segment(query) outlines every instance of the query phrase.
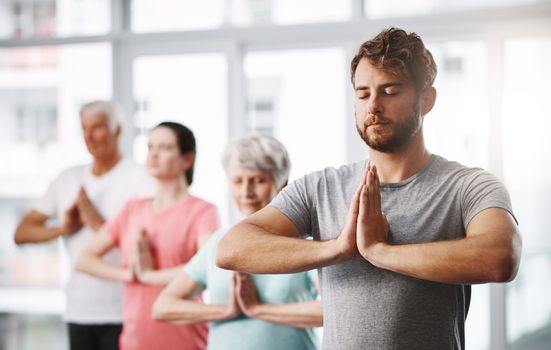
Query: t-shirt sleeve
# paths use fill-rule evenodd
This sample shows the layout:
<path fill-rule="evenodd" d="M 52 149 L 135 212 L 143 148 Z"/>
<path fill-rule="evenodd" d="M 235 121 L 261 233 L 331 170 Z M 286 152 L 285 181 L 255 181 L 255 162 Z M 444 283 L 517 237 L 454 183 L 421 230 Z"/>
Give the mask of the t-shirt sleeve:
<path fill-rule="evenodd" d="M 199 283 L 205 288 L 207 287 L 208 283 L 208 272 L 209 256 L 214 256 L 217 244 L 221 236 L 222 231 L 217 231 L 205 244 L 192 258 L 183 268 L 186 273 L 193 279 Z"/>
<path fill-rule="evenodd" d="M 127 202 L 121 210 L 113 217 L 105 223 L 103 227 L 110 235 L 113 239 L 116 245 L 120 245 L 120 239 L 123 234 L 129 218 L 131 211 L 131 202 Z"/>
<path fill-rule="evenodd" d="M 466 228 L 471 220 L 479 213 L 484 210 L 490 208 L 501 208 L 509 212 L 515 220 L 509 195 L 507 190 L 503 184 L 493 175 L 483 170 L 480 170 L 467 177 L 463 190 L 462 211 L 463 221 Z"/>
<path fill-rule="evenodd" d="M 290 219 L 298 229 L 300 234 L 304 237 L 310 237 L 312 230 L 312 211 L 314 211 L 313 201 L 311 197 L 312 190 L 308 191 L 307 185 L 309 184 L 315 183 L 315 181 L 309 181 L 308 174 L 298 179 L 287 186 L 273 199 L 269 205 L 277 209 Z"/>

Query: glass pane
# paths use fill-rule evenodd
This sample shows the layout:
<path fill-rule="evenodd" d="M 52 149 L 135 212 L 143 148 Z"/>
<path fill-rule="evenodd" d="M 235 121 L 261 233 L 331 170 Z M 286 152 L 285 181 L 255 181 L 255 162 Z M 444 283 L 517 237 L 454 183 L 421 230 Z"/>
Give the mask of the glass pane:
<path fill-rule="evenodd" d="M 42 315 L 24 315 L 0 314 L 0 349 L 7 350 L 27 350 L 48 349 L 65 350 L 69 348 L 67 338 L 67 328 L 60 316 Z"/>
<path fill-rule="evenodd" d="M 191 192 L 216 204 L 224 219 L 227 214 L 227 181 L 221 165 L 221 157 L 227 141 L 227 63 L 223 54 L 191 54 L 189 55 L 147 56 L 136 58 L 134 65 L 134 94 L 138 109 L 133 118 L 134 125 L 138 130 L 138 134 L 134 141 L 134 155 L 140 161 L 144 163 L 147 151 L 147 133 L 150 128 L 163 121 L 177 121 L 187 126 L 194 132 L 197 143 L 197 155 L 194 180 Z"/>
<path fill-rule="evenodd" d="M 457 161 L 468 166 L 478 166 L 487 168 L 488 131 L 488 123 L 489 119 L 487 101 L 486 72 L 486 55 L 484 43 L 476 42 L 447 42 L 438 44 L 427 43 L 427 47 L 431 51 L 438 66 L 438 72 L 435 84 L 437 91 L 436 103 L 432 111 L 425 117 L 424 130 L 427 146 L 430 151 L 451 160 Z"/>
<path fill-rule="evenodd" d="M 547 348 L 551 342 L 551 250 L 551 217 L 548 212 L 551 205 L 551 143 L 548 133 L 551 128 L 551 106 L 549 102 L 549 77 L 551 77 L 551 38 L 528 38 L 507 40 L 505 48 L 506 76 L 503 110 L 504 114 L 504 160 L 505 176 L 523 238 L 523 254 L 519 274 L 512 284 L 508 285 L 508 338 L 512 343 L 514 349 L 524 349 Z"/>
<path fill-rule="evenodd" d="M 208 29 L 217 28 L 224 25 L 244 26 L 270 24 L 281 25 L 320 22 L 343 21 L 350 18 L 350 1 L 329 0 L 213 0 L 195 1 L 191 0 L 132 0 L 132 29 L 136 32 L 153 32 L 187 30 Z"/>
<path fill-rule="evenodd" d="M 155 32 L 215 28 L 221 26 L 224 21 L 224 0 L 203 0 L 199 1 L 193 0 L 132 0 L 131 13 L 132 30 L 136 32 Z"/>
<path fill-rule="evenodd" d="M 348 88 L 348 81 L 344 51 L 336 48 L 299 50 L 271 52 L 255 52 L 247 54 L 245 58 L 245 72 L 247 80 L 248 118 L 248 129 L 261 131 L 273 135 L 283 142 L 289 151 L 292 165 L 291 176 L 295 178 L 312 171 L 319 170 L 328 166 L 338 166 L 345 162 L 345 128 L 347 121 L 354 123 L 353 118 L 344 116 L 345 106 L 345 93 Z M 323 157 L 312 157 L 312 154 L 323 154 Z"/>
<path fill-rule="evenodd" d="M 10 0 L 0 1 L 0 38 L 18 38 L 41 37 L 72 36 L 105 34 L 111 30 L 111 0 Z"/>
<path fill-rule="evenodd" d="M 0 235 L 0 310 L 23 308 L 36 312 L 61 312 L 62 299 L 49 294 L 48 290 L 55 290 L 57 294 L 61 293 L 59 287 L 63 278 L 60 270 L 67 267 L 56 241 L 44 244 L 16 247 L 12 238 L 16 225 L 33 200 L 44 193 L 49 182 L 62 170 L 70 166 L 88 161 L 89 157 L 82 139 L 78 111 L 82 103 L 99 98 L 111 98 L 111 53 L 109 44 L 55 46 L 35 48 L 20 48 L 0 49 L 0 112 L 3 124 L 0 130 L 0 164 L 10 164 L 0 168 L 0 218 L 4 235 Z M 24 294 L 33 293 L 33 304 Z M 46 288 L 44 293 L 34 287 Z"/>
<path fill-rule="evenodd" d="M 227 6 L 228 16 L 232 24 L 241 26 L 259 24 L 275 24 L 279 25 L 320 22 L 344 21 L 350 18 L 351 10 L 350 5 L 350 1 L 334 0 L 280 0 L 276 1 L 270 0 L 234 0 L 232 1 L 227 1 Z"/>
<path fill-rule="evenodd" d="M 412 0 L 408 1 L 396 0 L 364 0 L 364 10 L 366 18 L 407 17 L 440 13 L 493 8 L 513 6 L 526 5 L 536 3 L 542 3 L 547 0 L 474 0 L 452 1 L 430 0 Z"/>

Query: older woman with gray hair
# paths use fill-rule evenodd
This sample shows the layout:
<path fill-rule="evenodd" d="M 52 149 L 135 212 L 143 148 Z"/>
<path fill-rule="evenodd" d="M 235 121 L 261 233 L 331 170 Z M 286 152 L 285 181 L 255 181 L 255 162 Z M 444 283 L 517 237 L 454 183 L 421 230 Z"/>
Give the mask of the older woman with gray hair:
<path fill-rule="evenodd" d="M 318 342 L 312 327 L 322 326 L 322 304 L 316 300 L 317 288 L 311 273 L 305 272 L 293 274 L 267 275 L 249 275 L 220 269 L 215 264 L 215 254 L 217 243 L 227 233 L 226 229 L 214 234 L 206 244 L 163 291 L 154 305 L 153 318 L 179 324 L 210 322 L 208 348 L 213 350 L 230 349 L 252 350 L 261 349 L 318 349 Z M 228 178 L 233 200 L 242 214 L 249 215 L 265 207 L 287 183 L 290 169 L 290 161 L 286 150 L 282 144 L 273 137 L 257 134 L 235 141 L 228 146 L 223 158 L 223 164 Z M 205 304 L 195 301 L 194 296 L 206 289 L 210 295 L 210 304 Z"/>

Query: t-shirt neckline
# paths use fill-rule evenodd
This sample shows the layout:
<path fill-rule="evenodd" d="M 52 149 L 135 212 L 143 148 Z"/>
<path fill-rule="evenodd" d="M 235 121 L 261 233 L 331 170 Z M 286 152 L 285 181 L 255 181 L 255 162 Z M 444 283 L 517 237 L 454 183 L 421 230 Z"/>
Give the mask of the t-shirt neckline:
<path fill-rule="evenodd" d="M 381 182 L 380 184 L 380 188 L 397 188 L 402 187 L 410 183 L 424 174 L 432 165 L 438 157 L 437 155 L 431 153 L 431 157 L 425 166 L 418 171 L 418 172 L 406 179 L 399 182 L 393 183 Z M 365 167 L 369 163 L 369 159 L 367 159 L 365 163 Z"/>

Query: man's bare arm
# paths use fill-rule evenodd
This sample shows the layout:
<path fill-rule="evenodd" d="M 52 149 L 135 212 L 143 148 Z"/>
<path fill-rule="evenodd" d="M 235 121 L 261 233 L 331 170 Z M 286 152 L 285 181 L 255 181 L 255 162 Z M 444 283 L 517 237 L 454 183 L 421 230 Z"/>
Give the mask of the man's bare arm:
<path fill-rule="evenodd" d="M 82 225 L 78 217 L 78 212 L 75 213 L 76 208 L 72 207 L 66 213 L 64 222 L 61 226 L 51 227 L 47 227 L 46 223 L 49 218 L 48 216 L 35 210 L 31 211 L 25 215 L 19 224 L 14 235 L 14 240 L 16 244 L 35 243 L 44 242 L 58 237 L 65 234 L 76 232 Z"/>
<path fill-rule="evenodd" d="M 387 243 L 388 227 L 384 228 L 386 220 L 380 210 L 380 197 L 378 189 L 378 181 L 375 170 L 373 175 L 368 176 L 366 186 L 361 196 L 360 204 L 358 234 L 358 248 L 361 255 L 375 266 L 422 279 L 445 283 L 463 283 L 470 284 L 492 282 L 504 282 L 512 280 L 517 275 L 521 252 L 521 238 L 515 222 L 510 213 L 500 208 L 490 208 L 482 211 L 475 216 L 468 225 L 465 238 L 454 240 L 427 243 L 394 245 Z"/>
<path fill-rule="evenodd" d="M 228 234 L 220 241 L 217 249 L 216 264 L 221 268 L 251 273 L 287 273 L 300 272 L 334 264 L 350 259 L 358 255 L 358 251 L 356 247 L 356 225 L 359 207 L 360 187 L 352 201 L 344 227 L 336 239 L 324 241 L 312 241 L 299 238 L 299 233 L 297 228 L 291 220 L 277 209 L 269 206 L 253 214 L 232 228 Z"/>
<path fill-rule="evenodd" d="M 471 284 L 493 282 L 506 282 L 512 280 L 517 275 L 521 252 L 521 239 L 513 219 L 507 211 L 497 208 L 491 208 L 480 212 L 470 223 L 467 230 L 467 237 L 462 239 L 419 244 L 396 245 L 378 244 L 366 258 L 376 266 L 414 277 L 444 283 L 464 283 Z"/>
<path fill-rule="evenodd" d="M 216 264 L 221 268 L 250 273 L 287 273 L 300 272 L 334 264 L 348 260 L 358 255 L 358 250 L 356 244 L 356 233 L 361 191 L 365 183 L 368 169 L 366 167 L 358 188 L 352 200 L 343 229 L 336 239 L 324 241 L 312 241 L 299 238 L 299 230 L 290 219 L 276 208 L 268 206 L 253 214 L 233 227 L 221 240 L 218 245 L 216 255 Z"/>

